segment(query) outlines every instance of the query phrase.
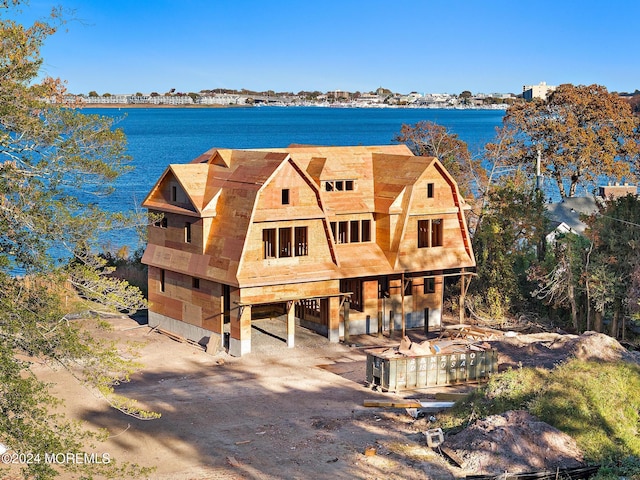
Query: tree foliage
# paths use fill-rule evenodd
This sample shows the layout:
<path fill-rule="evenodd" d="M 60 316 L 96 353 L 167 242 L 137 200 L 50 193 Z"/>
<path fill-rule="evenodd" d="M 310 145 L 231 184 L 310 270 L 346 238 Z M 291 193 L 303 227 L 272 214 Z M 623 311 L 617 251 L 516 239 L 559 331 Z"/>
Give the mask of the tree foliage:
<path fill-rule="evenodd" d="M 559 86 L 545 101 L 536 99 L 511 105 L 506 113 L 504 123 L 511 128 L 517 149 L 515 159 L 533 175 L 538 155 L 540 154 L 543 174 L 554 180 L 562 198 L 575 196 L 578 185 L 591 185 L 603 176 L 612 179 L 636 179 L 637 165 L 640 153 L 639 136 L 640 119 L 632 114 L 629 104 L 617 95 L 611 94 L 600 85 L 576 86 L 566 84 Z"/>
<path fill-rule="evenodd" d="M 544 214 L 544 198 L 541 192 L 536 190 L 521 177 L 516 176 L 491 190 L 482 222 L 473 236 L 473 244 L 476 257 L 478 276 L 476 281 L 472 283 L 472 292 L 482 301 L 485 315 L 500 320 L 510 312 L 512 308 L 527 300 L 523 293 L 522 284 L 527 281 L 527 271 L 529 264 L 537 258 L 540 249 L 543 245 L 548 222 Z"/>
<path fill-rule="evenodd" d="M 65 91 L 61 80 L 38 77 L 42 61 L 40 50 L 44 41 L 64 23 L 61 11 L 54 10 L 50 18 L 23 27 L 18 21 L 22 1 L 14 0 L 0 3 L 0 204 L 0 412 L 0 442 L 17 452 L 37 454 L 47 452 L 82 452 L 87 450 L 92 436 L 80 428 L 51 413 L 57 402 L 29 370 L 30 361 L 36 360 L 65 367 L 90 388 L 103 393 L 108 402 L 125 413 L 146 417 L 136 406 L 113 395 L 112 385 L 127 379 L 134 365 L 120 358 L 115 346 L 98 343 L 68 315 L 60 300 L 70 279 L 83 287 L 85 296 L 89 290 L 118 309 L 141 308 L 142 300 L 139 292 L 110 279 L 104 265 L 96 262 L 99 247 L 98 234 L 107 229 L 128 226 L 133 220 L 104 212 L 96 206 L 94 199 L 113 191 L 113 181 L 128 170 L 124 132 L 114 128 L 113 120 L 80 112 L 49 99 L 63 100 Z M 43 463 L 25 465 L 25 476 L 43 479 L 54 477 L 58 471 Z M 115 476 L 130 475 L 118 471 L 113 462 L 97 473 L 96 465 L 63 467 L 85 469 L 80 475 L 87 477 L 98 473 Z"/>
<path fill-rule="evenodd" d="M 480 161 L 472 157 L 466 143 L 458 138 L 457 134 L 448 131 L 445 127 L 430 121 L 421 121 L 413 125 L 402 124 L 400 133 L 395 136 L 394 141 L 406 144 L 416 156 L 433 156 L 438 158 L 457 181 L 462 195 L 466 197 L 474 197 L 478 191 L 484 187 L 486 175 Z"/>
<path fill-rule="evenodd" d="M 611 323 L 610 332 L 613 337 L 624 336 L 625 320 L 633 310 L 628 301 L 638 296 L 634 293 L 636 286 L 635 274 L 640 268 L 640 199 L 633 194 L 622 197 L 608 200 L 598 213 L 588 219 L 589 229 L 587 233 L 593 244 L 593 251 L 591 255 L 591 266 L 587 279 L 590 291 L 590 300 L 596 312 L 603 314 L 607 311 L 611 313 Z"/>

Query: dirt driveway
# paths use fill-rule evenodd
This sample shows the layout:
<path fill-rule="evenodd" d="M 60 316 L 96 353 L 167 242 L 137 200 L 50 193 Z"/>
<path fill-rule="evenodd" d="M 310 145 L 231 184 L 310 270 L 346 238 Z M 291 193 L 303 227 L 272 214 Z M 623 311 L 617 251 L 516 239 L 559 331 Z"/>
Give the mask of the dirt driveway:
<path fill-rule="evenodd" d="M 38 376 L 54 384 L 53 393 L 65 399 L 67 416 L 84 421 L 89 428 L 106 428 L 111 438 L 97 447 L 98 453 L 109 453 L 113 458 L 155 468 L 153 479 L 395 479 L 456 478 L 462 473 L 425 446 L 424 436 L 404 410 L 373 409 L 362 406 L 365 399 L 387 399 L 398 395 L 371 391 L 365 384 L 366 354 L 362 345 L 329 344 L 325 338 L 304 329 L 297 328 L 295 349 L 288 349 L 285 343 L 267 334 L 253 330 L 253 353 L 241 358 L 233 358 L 223 353 L 213 356 L 191 345 L 177 342 L 126 317 L 108 319 L 115 330 L 106 334 L 123 345 L 130 344 L 144 367 L 130 382 L 118 388 L 118 392 L 134 398 L 147 408 L 162 414 L 160 419 L 146 421 L 135 419 L 110 408 L 103 399 L 89 391 L 63 371 L 54 371 L 43 365 L 35 366 Z M 368 446 L 376 447 L 376 455 L 363 454 Z M 378 338 L 366 337 L 374 347 Z M 415 390 L 405 396 L 416 396 Z"/>

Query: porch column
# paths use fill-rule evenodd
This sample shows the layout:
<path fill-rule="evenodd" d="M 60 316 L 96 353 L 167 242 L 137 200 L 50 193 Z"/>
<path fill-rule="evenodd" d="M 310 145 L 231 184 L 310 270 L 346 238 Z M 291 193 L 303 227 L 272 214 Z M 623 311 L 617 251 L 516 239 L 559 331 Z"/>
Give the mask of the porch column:
<path fill-rule="evenodd" d="M 251 305 L 243 305 L 232 311 L 230 326 L 229 353 L 230 355 L 238 357 L 247 354 L 251 352 Z"/>
<path fill-rule="evenodd" d="M 294 348 L 295 344 L 295 301 L 287 301 L 287 344 L 288 348 Z"/>
<path fill-rule="evenodd" d="M 326 303 L 328 307 L 328 312 L 327 337 L 331 343 L 338 343 L 340 339 L 340 298 L 335 296 L 331 297 L 328 297 Z"/>

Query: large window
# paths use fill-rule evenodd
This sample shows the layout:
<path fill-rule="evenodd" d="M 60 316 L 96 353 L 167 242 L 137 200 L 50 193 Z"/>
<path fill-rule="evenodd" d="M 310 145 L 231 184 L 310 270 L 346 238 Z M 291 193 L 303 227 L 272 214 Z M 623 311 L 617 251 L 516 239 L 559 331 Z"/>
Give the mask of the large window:
<path fill-rule="evenodd" d="M 361 225 L 361 241 L 363 242 L 367 242 L 371 241 L 371 221 L 369 220 L 362 220 Z"/>
<path fill-rule="evenodd" d="M 264 258 L 276 258 L 276 229 L 263 229 L 263 242 Z"/>
<path fill-rule="evenodd" d="M 307 226 L 302 227 L 295 227 L 295 256 L 306 256 L 308 253 Z"/>
<path fill-rule="evenodd" d="M 304 256 L 308 255 L 308 228 L 305 226 L 297 227 L 271 228 L 262 230 L 263 254 L 263 259 L 276 258 L 285 258 L 295 256 Z"/>
<path fill-rule="evenodd" d="M 359 242 L 360 242 L 360 221 L 355 220 L 355 221 L 351 220 L 353 221 L 350 221 L 350 242 L 354 243 Z"/>
<path fill-rule="evenodd" d="M 348 243 L 369 242 L 371 241 L 371 220 L 355 220 L 335 222 L 330 222 L 331 230 L 335 243 L 340 244 Z"/>
<path fill-rule="evenodd" d="M 430 247 L 429 238 L 429 230 L 430 232 L 429 224 L 430 220 L 418 220 L 418 247 L 421 248 Z"/>
<path fill-rule="evenodd" d="M 291 240 L 291 228 L 279 228 L 279 255 L 281 258 L 286 257 L 292 257 Z"/>
<path fill-rule="evenodd" d="M 435 219 L 431 221 L 431 246 L 434 247 L 438 246 L 442 246 L 443 242 L 443 219 Z"/>
<path fill-rule="evenodd" d="M 338 222 L 338 236 L 337 243 L 341 244 L 343 243 L 347 243 L 349 242 L 348 237 L 348 222 L 346 221 L 340 221 L 342 222 Z"/>
<path fill-rule="evenodd" d="M 427 220 L 418 220 L 417 230 L 418 244 L 418 248 L 435 247 L 443 245 L 443 219 L 429 219 Z"/>

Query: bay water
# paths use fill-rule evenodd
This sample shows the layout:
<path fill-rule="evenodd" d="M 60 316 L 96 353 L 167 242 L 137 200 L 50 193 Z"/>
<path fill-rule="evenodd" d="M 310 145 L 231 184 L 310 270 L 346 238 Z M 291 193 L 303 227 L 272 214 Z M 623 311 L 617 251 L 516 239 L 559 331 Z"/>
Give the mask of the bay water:
<path fill-rule="evenodd" d="M 254 107 L 248 108 L 116 108 L 83 109 L 83 113 L 113 117 L 117 121 L 115 127 L 122 129 L 127 137 L 128 154 L 132 157 L 132 170 L 118 179 L 115 194 L 98 201 L 101 206 L 110 211 L 127 211 L 136 210 L 170 163 L 187 163 L 213 147 L 239 149 L 281 147 L 296 144 L 340 146 L 375 145 L 387 145 L 395 143 L 394 138 L 400 131 L 403 124 L 412 125 L 420 121 L 431 121 L 443 126 L 467 143 L 472 154 L 478 154 L 487 142 L 494 138 L 496 128 L 502 123 L 504 110 L 459 109 L 361 108 L 293 107 Z M 140 246 L 135 232 L 112 232 L 103 239 L 108 249 L 114 250 L 126 244 L 133 251 Z"/>

